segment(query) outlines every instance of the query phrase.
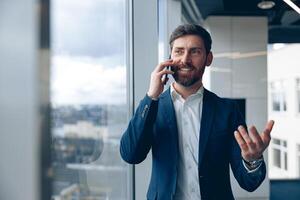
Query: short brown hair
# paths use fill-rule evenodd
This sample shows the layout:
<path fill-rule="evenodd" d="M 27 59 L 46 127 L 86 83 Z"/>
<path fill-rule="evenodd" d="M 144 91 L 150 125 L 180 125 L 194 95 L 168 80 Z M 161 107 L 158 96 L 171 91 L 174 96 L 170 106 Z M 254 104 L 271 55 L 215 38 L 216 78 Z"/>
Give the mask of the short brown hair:
<path fill-rule="evenodd" d="M 195 35 L 200 37 L 203 41 L 205 46 L 206 52 L 207 55 L 210 52 L 211 48 L 212 40 L 210 35 L 207 30 L 202 27 L 202 26 L 194 24 L 185 24 L 177 27 L 172 33 L 169 40 L 169 44 L 171 49 L 173 48 L 173 42 L 178 38 L 187 35 Z"/>

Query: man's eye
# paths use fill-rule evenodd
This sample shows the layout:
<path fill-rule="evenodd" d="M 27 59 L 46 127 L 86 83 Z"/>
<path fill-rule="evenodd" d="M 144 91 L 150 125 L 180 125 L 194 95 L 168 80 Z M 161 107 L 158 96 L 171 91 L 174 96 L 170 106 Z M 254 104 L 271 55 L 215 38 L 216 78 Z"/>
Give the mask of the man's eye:
<path fill-rule="evenodd" d="M 190 53 L 195 54 L 200 54 L 201 51 L 199 50 L 192 50 L 192 52 Z"/>

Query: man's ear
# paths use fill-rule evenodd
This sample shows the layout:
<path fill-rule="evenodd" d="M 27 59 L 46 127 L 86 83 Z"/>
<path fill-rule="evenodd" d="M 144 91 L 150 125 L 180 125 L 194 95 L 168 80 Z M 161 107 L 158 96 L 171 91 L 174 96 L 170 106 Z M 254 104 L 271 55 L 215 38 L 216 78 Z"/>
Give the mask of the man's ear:
<path fill-rule="evenodd" d="M 206 62 L 206 66 L 210 66 L 213 60 L 213 55 L 211 51 L 210 51 L 207 56 Z"/>

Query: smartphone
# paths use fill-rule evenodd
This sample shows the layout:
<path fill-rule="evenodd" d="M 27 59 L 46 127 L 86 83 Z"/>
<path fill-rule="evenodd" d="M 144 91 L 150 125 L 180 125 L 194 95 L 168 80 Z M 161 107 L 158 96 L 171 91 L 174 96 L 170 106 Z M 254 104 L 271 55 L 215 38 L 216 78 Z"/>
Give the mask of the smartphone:
<path fill-rule="evenodd" d="M 168 74 L 165 74 L 165 78 L 164 76 L 165 80 L 164 84 L 166 84 L 168 81 Z M 168 70 L 172 70 L 172 67 L 171 66 L 167 66 L 166 69 Z M 169 55 L 169 59 L 171 59 L 171 55 Z"/>

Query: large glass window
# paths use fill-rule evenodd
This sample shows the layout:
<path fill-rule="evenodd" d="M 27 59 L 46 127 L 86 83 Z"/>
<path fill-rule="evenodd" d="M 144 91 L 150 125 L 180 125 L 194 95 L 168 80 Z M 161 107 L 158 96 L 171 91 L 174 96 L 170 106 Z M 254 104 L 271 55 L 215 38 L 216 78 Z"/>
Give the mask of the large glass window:
<path fill-rule="evenodd" d="M 128 110 L 126 76 L 126 26 L 126 18 L 125 14 L 126 0 L 51 0 L 51 92 L 52 122 L 51 126 L 52 134 L 52 163 L 54 171 L 53 190 L 53 200 L 124 200 L 128 198 L 129 167 L 121 159 L 119 153 L 119 143 L 121 135 L 127 124 Z"/>

